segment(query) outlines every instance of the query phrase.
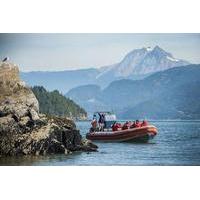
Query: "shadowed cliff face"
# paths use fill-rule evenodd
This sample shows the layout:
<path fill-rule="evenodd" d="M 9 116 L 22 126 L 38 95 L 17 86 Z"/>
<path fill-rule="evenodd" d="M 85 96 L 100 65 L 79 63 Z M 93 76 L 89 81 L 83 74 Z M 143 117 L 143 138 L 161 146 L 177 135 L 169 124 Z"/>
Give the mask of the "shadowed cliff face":
<path fill-rule="evenodd" d="M 39 107 L 37 99 L 31 90 L 20 80 L 18 67 L 12 63 L 2 62 L 0 64 L 0 155 L 28 155 L 26 154 L 41 155 L 55 153 L 64 153 L 66 154 L 72 151 L 82 150 L 91 151 L 96 151 L 97 146 L 82 138 L 73 121 L 65 118 L 51 117 L 41 114 L 39 114 Z"/>

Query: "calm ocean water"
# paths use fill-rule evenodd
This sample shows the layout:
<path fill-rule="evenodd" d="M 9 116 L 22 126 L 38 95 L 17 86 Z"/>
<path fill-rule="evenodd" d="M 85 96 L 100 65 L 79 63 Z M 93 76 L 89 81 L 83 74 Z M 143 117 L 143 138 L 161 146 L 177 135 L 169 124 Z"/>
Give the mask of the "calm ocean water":
<path fill-rule="evenodd" d="M 141 143 L 96 143 L 99 147 L 98 152 L 84 153 L 74 153 L 71 155 L 57 155 L 36 157 L 26 156 L 28 157 L 8 158 L 0 158 L 0 165 L 58 165 L 58 166 L 62 165 L 66 166 L 71 165 L 146 165 L 144 166 L 153 165 L 200 165 L 200 121 L 153 121 L 152 124 L 158 127 L 159 133 L 153 140 L 148 143 L 143 144 Z M 80 130 L 82 135 L 84 136 L 89 128 L 90 124 L 89 122 L 77 122 L 77 126 Z"/>

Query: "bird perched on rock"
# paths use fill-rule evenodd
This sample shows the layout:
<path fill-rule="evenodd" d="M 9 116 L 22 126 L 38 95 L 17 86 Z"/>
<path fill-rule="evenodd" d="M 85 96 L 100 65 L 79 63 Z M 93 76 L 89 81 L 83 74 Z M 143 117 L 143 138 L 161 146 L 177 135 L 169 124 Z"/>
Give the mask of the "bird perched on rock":
<path fill-rule="evenodd" d="M 4 62 L 9 61 L 9 57 L 5 57 L 2 61 Z"/>

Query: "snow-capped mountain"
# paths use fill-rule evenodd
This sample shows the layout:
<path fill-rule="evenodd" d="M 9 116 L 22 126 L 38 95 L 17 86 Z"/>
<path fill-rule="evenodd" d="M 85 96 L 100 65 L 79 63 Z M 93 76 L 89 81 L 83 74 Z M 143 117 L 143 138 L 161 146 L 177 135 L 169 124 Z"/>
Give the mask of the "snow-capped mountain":
<path fill-rule="evenodd" d="M 188 65 L 189 62 L 179 59 L 175 58 L 172 54 L 165 51 L 158 46 L 152 48 L 148 47 L 146 48 L 136 49 L 127 54 L 121 62 L 112 65 L 99 68 L 90 68 L 86 69 L 72 70 L 56 72 L 33 72 L 21 73 L 21 78 L 31 86 L 37 85 L 41 85 L 50 91 L 56 89 L 64 93 L 65 93 L 71 89 L 77 87 L 84 85 L 91 84 L 99 85 L 101 88 L 105 88 L 112 82 L 121 79 L 131 79 L 135 80 L 142 79 L 154 73 L 159 71 L 163 71 L 174 67 Z"/>
<path fill-rule="evenodd" d="M 180 59 L 174 58 L 172 54 L 165 51 L 161 48 L 159 46 L 155 46 L 153 49 L 149 47 L 140 49 L 136 49 L 127 54 L 121 62 L 110 66 L 100 68 L 101 73 L 98 74 L 96 78 L 99 79 L 104 79 L 105 75 L 107 80 L 108 77 L 119 78 L 131 78 L 131 76 L 140 75 L 144 75 L 149 74 L 160 71 L 179 66 L 182 66 L 190 64 L 189 62 Z"/>

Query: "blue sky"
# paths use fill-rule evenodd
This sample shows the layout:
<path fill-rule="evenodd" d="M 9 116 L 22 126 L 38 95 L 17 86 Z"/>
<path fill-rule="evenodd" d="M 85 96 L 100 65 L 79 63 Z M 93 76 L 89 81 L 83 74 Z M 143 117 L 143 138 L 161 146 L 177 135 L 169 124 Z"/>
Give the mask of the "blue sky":
<path fill-rule="evenodd" d="M 12 34 L 0 34 L 0 57 L 9 56 L 11 61 L 19 65 L 21 71 L 54 70 L 63 70 L 84 68 L 95 67 L 99 67 L 119 62 L 129 52 L 134 49 L 139 48 L 158 45 L 165 50 L 173 54 L 177 58 L 185 59 L 193 63 L 200 63 L 200 34 L 125 34 L 69 34 Z"/>

